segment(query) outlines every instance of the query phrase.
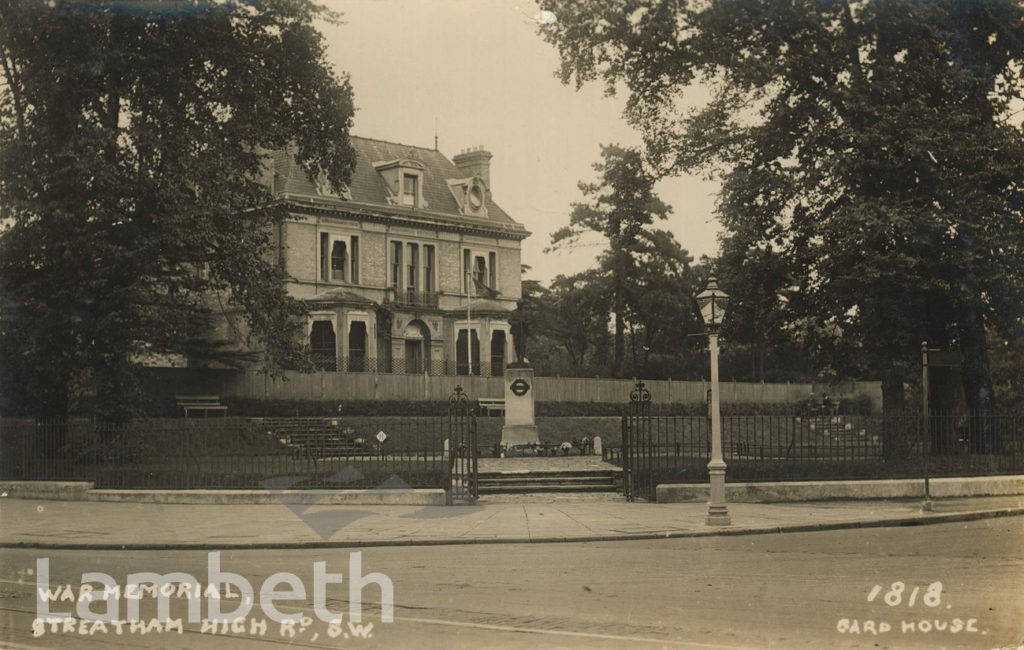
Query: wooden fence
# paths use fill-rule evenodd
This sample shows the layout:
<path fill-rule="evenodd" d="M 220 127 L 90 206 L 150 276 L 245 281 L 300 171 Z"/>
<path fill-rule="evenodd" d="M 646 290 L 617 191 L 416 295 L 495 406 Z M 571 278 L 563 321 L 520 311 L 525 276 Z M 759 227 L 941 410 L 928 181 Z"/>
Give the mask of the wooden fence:
<path fill-rule="evenodd" d="M 223 398 L 295 400 L 389 400 L 440 401 L 447 400 L 456 384 L 461 385 L 467 394 L 475 398 L 504 398 L 504 380 L 500 377 L 441 376 L 417 374 L 389 374 L 336 372 L 292 373 L 273 378 L 265 373 L 182 369 L 152 369 L 153 383 L 169 387 L 176 391 L 217 395 Z M 833 386 L 811 383 L 777 383 L 721 382 L 721 397 L 724 402 L 757 403 L 790 403 L 813 397 L 820 399 L 826 395 L 836 401 L 866 394 L 872 400 L 875 410 L 881 410 L 881 382 L 847 382 Z M 535 400 L 539 402 L 626 402 L 634 383 L 632 379 L 537 377 L 534 381 Z M 645 383 L 656 403 L 695 403 L 705 401 L 710 382 L 652 380 Z"/>

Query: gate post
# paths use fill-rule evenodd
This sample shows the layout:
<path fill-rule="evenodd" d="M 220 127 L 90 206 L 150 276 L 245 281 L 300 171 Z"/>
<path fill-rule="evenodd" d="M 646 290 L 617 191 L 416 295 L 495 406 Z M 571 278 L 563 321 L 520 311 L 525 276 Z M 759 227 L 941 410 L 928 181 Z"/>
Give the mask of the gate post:
<path fill-rule="evenodd" d="M 632 478 L 630 454 L 630 423 L 628 415 L 624 414 L 621 417 L 621 446 L 620 455 L 623 472 L 623 487 L 624 495 L 630 503 L 633 501 L 633 495 Z"/>
<path fill-rule="evenodd" d="M 449 399 L 448 416 L 448 455 L 447 466 L 446 503 L 450 505 L 456 502 L 467 503 L 474 503 L 478 497 L 477 462 L 476 410 L 461 386 L 457 385 Z"/>
<path fill-rule="evenodd" d="M 629 500 L 634 500 L 639 492 L 643 498 L 653 502 L 654 492 L 653 462 L 650 435 L 650 410 L 652 399 L 649 391 L 642 380 L 638 380 L 630 394 L 630 410 L 628 426 L 628 441 L 630 488 Z"/>
<path fill-rule="evenodd" d="M 475 410 L 470 420 L 470 442 L 469 446 L 471 463 L 470 482 L 470 494 L 474 500 L 479 498 L 478 471 L 478 455 L 477 419 Z"/>

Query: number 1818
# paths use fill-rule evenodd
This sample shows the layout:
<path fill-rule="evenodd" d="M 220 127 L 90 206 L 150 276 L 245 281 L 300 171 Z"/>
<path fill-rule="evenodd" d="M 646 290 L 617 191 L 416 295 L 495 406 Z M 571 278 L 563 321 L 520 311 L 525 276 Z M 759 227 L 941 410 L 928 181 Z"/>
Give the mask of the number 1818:
<path fill-rule="evenodd" d="M 893 608 L 902 604 L 906 588 L 906 584 L 900 580 L 892 583 L 889 590 L 885 593 L 883 598 L 885 603 Z M 928 585 L 921 600 L 928 607 L 938 607 L 941 602 L 942 583 L 937 581 Z M 915 606 L 921 587 L 914 586 L 906 601 L 908 607 Z M 876 584 L 868 594 L 867 601 L 872 602 L 883 591 L 884 587 Z"/>

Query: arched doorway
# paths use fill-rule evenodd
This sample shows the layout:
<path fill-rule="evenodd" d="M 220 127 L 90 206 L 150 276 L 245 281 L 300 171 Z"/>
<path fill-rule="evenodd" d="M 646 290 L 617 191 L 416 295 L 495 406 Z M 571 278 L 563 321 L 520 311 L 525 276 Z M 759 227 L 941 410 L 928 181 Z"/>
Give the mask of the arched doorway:
<path fill-rule="evenodd" d="M 413 320 L 405 327 L 405 373 L 415 374 L 429 372 L 430 364 L 430 336 L 428 327 L 420 320 Z"/>

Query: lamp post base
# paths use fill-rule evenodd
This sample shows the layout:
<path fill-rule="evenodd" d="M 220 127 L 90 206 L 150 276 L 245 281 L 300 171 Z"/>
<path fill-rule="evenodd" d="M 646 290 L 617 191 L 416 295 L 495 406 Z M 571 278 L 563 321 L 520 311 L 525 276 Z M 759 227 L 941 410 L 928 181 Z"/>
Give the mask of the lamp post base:
<path fill-rule="evenodd" d="M 708 512 L 706 519 L 706 525 L 713 526 L 726 526 L 731 525 L 731 519 L 728 513 L 727 506 L 724 504 L 709 503 Z"/>
<path fill-rule="evenodd" d="M 710 526 L 724 526 L 732 524 L 728 513 L 725 495 L 725 475 L 726 469 L 723 461 L 713 461 L 709 464 L 710 486 L 710 498 L 708 506 L 708 514 L 705 523 Z"/>

